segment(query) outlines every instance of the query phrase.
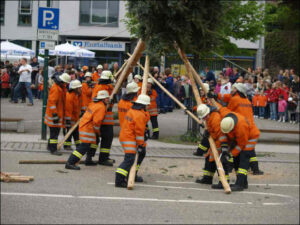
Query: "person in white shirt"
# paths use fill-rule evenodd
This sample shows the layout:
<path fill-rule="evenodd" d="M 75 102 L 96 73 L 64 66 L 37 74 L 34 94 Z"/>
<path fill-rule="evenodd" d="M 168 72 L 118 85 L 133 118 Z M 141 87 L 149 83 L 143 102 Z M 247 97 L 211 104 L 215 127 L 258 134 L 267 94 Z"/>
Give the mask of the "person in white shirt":
<path fill-rule="evenodd" d="M 31 76 L 32 68 L 28 63 L 27 65 L 27 60 L 26 58 L 22 58 L 21 61 L 21 65 L 18 72 L 20 74 L 19 81 L 14 91 L 14 103 L 18 103 L 18 100 L 21 94 L 20 91 L 21 93 L 22 88 L 26 88 L 28 98 L 29 98 L 30 103 L 27 105 L 32 106 L 33 106 L 33 100 L 31 88 Z"/>

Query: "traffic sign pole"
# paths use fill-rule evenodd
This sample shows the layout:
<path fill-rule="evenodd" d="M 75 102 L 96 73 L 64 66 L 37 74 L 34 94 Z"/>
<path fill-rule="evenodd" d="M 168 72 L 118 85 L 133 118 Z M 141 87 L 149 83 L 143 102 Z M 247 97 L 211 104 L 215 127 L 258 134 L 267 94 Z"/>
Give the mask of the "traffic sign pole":
<path fill-rule="evenodd" d="M 44 122 L 45 114 L 47 105 L 48 93 L 48 68 L 49 50 L 47 49 L 45 49 L 45 53 L 44 68 L 44 74 L 43 72 L 44 78 L 43 96 L 43 100 L 42 117 L 42 126 L 41 139 L 43 140 L 47 140 L 47 128 L 45 123 Z M 50 0 L 47 0 L 47 7 L 50 7 Z"/>

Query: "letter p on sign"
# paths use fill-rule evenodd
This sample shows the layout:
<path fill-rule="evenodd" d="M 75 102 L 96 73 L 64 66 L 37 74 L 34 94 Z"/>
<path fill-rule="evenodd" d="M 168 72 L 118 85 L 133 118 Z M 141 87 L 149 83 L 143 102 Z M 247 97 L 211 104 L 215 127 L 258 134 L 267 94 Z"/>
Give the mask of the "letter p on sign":
<path fill-rule="evenodd" d="M 43 26 L 46 27 L 47 25 L 47 21 L 51 21 L 53 20 L 55 15 L 54 14 L 53 12 L 48 10 L 44 10 L 43 13 Z"/>

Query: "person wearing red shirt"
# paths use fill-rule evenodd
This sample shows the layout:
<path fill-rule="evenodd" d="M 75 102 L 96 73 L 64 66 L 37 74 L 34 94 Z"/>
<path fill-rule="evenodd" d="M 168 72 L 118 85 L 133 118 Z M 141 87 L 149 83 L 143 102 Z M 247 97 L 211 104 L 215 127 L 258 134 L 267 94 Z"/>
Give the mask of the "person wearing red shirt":
<path fill-rule="evenodd" d="M 4 98 L 8 97 L 8 96 L 10 89 L 9 79 L 10 79 L 8 72 L 7 74 L 7 70 L 6 68 L 1 70 L 1 97 L 6 97 Z"/>
<path fill-rule="evenodd" d="M 273 83 L 272 85 L 272 89 L 271 87 L 270 92 L 268 96 L 268 100 L 270 108 L 270 116 L 271 120 L 277 120 L 277 106 L 279 94 L 278 87 L 277 89 L 276 83 Z"/>

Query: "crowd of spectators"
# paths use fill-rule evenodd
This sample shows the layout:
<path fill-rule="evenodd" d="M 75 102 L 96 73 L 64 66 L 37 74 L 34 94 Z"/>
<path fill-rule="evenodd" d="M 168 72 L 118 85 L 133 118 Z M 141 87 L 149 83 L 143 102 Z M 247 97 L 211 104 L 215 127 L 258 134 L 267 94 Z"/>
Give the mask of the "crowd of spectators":
<path fill-rule="evenodd" d="M 252 102 L 253 106 L 254 117 L 262 119 L 268 119 L 282 122 L 299 123 L 299 107 L 300 95 L 299 76 L 295 74 L 294 69 L 279 70 L 277 74 L 270 74 L 268 69 L 257 68 L 253 71 L 250 67 L 245 71 L 227 66 L 221 71 L 217 72 L 205 67 L 201 76 L 202 81 L 208 83 L 211 91 L 217 94 L 230 94 L 232 85 L 236 82 L 244 83 L 248 99 Z M 26 95 L 29 99 L 29 105 L 33 105 L 33 98 L 42 99 L 44 77 L 43 74 L 43 67 L 40 67 L 35 57 L 28 64 L 26 58 L 12 64 L 9 62 L 1 63 L 1 97 L 11 97 L 11 102 L 17 103 L 20 97 L 24 103 Z M 166 68 L 162 74 L 157 67 L 151 67 L 150 71 L 153 76 L 170 92 L 188 108 L 191 109 L 194 103 L 192 90 L 188 76 L 184 75 L 178 76 L 172 75 L 170 68 Z M 81 68 L 75 68 L 74 64 L 58 65 L 54 67 L 48 67 L 49 79 L 49 86 L 51 86 L 51 77 L 56 74 L 66 72 L 71 76 L 71 79 L 78 79 L 82 81 L 85 73 L 89 71 L 93 74 L 105 70 L 111 70 L 114 74 L 119 70 L 119 66 L 116 62 L 109 69 L 109 64 L 105 63 L 101 68 L 84 66 Z M 178 107 L 171 98 L 167 95 L 157 86 L 154 86 L 158 94 L 157 102 L 159 113 L 163 113 L 172 112 L 174 108 Z M 126 88 L 122 88 L 117 95 L 118 100 Z"/>

